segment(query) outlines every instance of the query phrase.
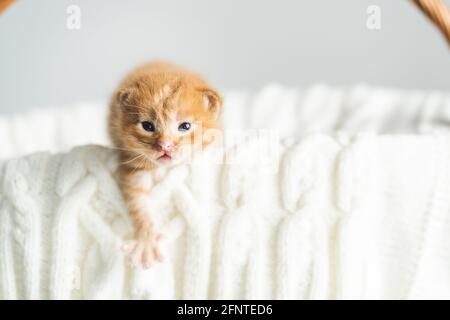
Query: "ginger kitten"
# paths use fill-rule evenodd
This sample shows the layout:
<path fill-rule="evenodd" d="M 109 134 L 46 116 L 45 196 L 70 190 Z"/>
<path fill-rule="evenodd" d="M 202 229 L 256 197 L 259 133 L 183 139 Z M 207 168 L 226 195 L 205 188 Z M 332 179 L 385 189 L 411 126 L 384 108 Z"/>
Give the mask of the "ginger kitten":
<path fill-rule="evenodd" d="M 167 63 L 151 63 L 136 69 L 124 79 L 114 94 L 110 105 L 109 132 L 114 145 L 120 154 L 119 177 L 121 190 L 134 226 L 134 241 L 124 246 L 124 251 L 128 253 L 133 264 L 149 268 L 154 261 L 161 261 L 162 257 L 157 244 L 161 236 L 154 226 L 153 218 L 158 212 L 150 212 L 147 203 L 150 191 L 152 172 L 159 167 L 168 167 L 188 161 L 195 147 L 194 140 L 201 139 L 200 148 L 206 147 L 210 142 L 201 138 L 208 129 L 218 128 L 218 117 L 222 104 L 222 98 L 206 81 L 196 74 Z"/>

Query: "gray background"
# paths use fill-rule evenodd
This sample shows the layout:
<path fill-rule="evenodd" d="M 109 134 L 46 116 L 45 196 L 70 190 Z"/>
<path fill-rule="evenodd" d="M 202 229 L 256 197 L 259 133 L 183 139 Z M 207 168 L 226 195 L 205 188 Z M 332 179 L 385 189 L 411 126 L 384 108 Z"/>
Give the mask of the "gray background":
<path fill-rule="evenodd" d="M 348 85 L 361 82 L 388 87 L 448 90 L 450 82 L 450 67 L 449 50 L 440 35 L 408 0 L 316 0 L 312 1 L 264 0 L 189 0 L 166 0 L 162 1 L 136 0 L 121 1 L 103 0 L 22 0 L 8 9 L 0 18 L 0 113 L 13 113 L 32 107 L 54 106 L 80 101 L 106 99 L 122 76 L 135 65 L 156 58 L 169 59 L 204 73 L 220 89 L 246 89 L 255 90 L 270 82 L 275 82 L 300 87 L 319 82 L 335 85 Z M 367 7 L 372 4 L 382 7 L 381 30 L 375 31 L 366 29 Z M 81 30 L 68 30 L 66 26 L 67 8 L 71 3 L 81 6 Z"/>

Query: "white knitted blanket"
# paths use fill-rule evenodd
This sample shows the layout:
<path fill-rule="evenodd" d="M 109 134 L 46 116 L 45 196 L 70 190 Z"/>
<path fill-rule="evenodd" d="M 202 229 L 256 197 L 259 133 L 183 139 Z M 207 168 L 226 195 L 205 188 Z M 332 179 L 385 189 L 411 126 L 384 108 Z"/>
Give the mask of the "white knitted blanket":
<path fill-rule="evenodd" d="M 116 161 L 114 152 L 104 147 L 84 146 L 62 154 L 39 153 L 0 163 L 0 298 L 303 298 L 312 299 L 375 298 L 450 298 L 450 169 L 450 137 L 446 132 L 424 133 L 420 135 L 336 134 L 303 134 L 296 138 L 282 139 L 268 159 L 253 156 L 261 150 L 261 141 L 255 138 L 228 151 L 230 161 L 223 164 L 212 161 L 215 152 L 207 152 L 193 164 L 177 167 L 155 181 L 151 196 L 153 212 L 157 212 L 165 234 L 164 245 L 165 262 L 145 271 L 129 267 L 118 247 L 132 233 L 114 176 Z M 270 112 L 270 95 L 256 103 L 261 111 L 250 115 L 255 127 L 273 118 L 273 128 L 284 129 L 280 136 L 293 135 L 294 126 L 285 124 Z M 424 117 L 405 118 L 405 130 L 428 131 L 446 117 L 428 118 Z M 323 112 L 316 122 L 328 131 L 343 118 Z M 448 97 L 435 93 L 433 108 L 443 110 L 449 101 Z M 289 97 L 286 89 L 272 87 L 265 94 L 279 90 L 277 98 Z M 244 107 L 240 97 L 230 104 L 236 110 Z M 243 127 L 247 122 L 234 119 L 227 124 Z M 389 121 L 377 121 L 377 128 L 384 128 Z M 360 116 L 359 125 L 374 117 Z M 330 106 L 317 102 L 298 105 Z M 302 108 L 295 114 L 309 114 Z M 419 113 L 429 115 L 428 107 Z M 358 127 L 349 125 L 349 132 Z M 284 101 L 282 105 L 297 105 Z"/>

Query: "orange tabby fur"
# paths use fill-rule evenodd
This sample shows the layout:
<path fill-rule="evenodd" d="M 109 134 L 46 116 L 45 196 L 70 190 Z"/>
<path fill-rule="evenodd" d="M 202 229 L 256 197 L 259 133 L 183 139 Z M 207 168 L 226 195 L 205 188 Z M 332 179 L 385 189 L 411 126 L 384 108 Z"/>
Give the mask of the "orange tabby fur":
<path fill-rule="evenodd" d="M 119 176 L 121 189 L 133 223 L 135 232 L 135 240 L 123 248 L 129 254 L 133 264 L 148 267 L 156 260 L 161 260 L 161 254 L 158 248 L 158 241 L 161 236 L 154 228 L 152 215 L 157 213 L 149 212 L 148 200 L 153 172 L 157 167 L 169 166 L 187 161 L 190 155 L 189 151 L 195 148 L 195 140 L 200 138 L 200 148 L 207 146 L 211 141 L 203 139 L 203 134 L 209 129 L 219 128 L 217 120 L 222 104 L 222 98 L 205 80 L 195 74 L 168 63 L 151 63 L 138 68 L 125 78 L 113 96 L 110 107 L 109 130 L 114 146 L 118 149 L 120 157 Z M 154 124 L 154 132 L 145 131 L 141 123 L 145 121 Z M 181 132 L 178 126 L 186 122 L 191 124 L 190 130 Z"/>

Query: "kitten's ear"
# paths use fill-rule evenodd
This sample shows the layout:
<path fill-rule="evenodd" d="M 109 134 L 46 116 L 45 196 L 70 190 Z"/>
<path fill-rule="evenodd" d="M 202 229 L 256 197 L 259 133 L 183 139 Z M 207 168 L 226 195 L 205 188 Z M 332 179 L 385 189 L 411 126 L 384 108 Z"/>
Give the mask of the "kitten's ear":
<path fill-rule="evenodd" d="M 206 109 L 211 112 L 215 119 L 219 116 L 223 102 L 223 100 L 219 93 L 214 90 L 210 88 L 203 88 L 199 90 L 202 92 L 203 96 L 203 102 Z"/>
<path fill-rule="evenodd" d="M 132 100 L 131 100 L 133 93 L 136 90 L 132 88 L 126 88 L 118 91 L 116 98 L 119 103 L 120 107 L 121 107 L 122 111 L 129 111 L 132 106 Z"/>

